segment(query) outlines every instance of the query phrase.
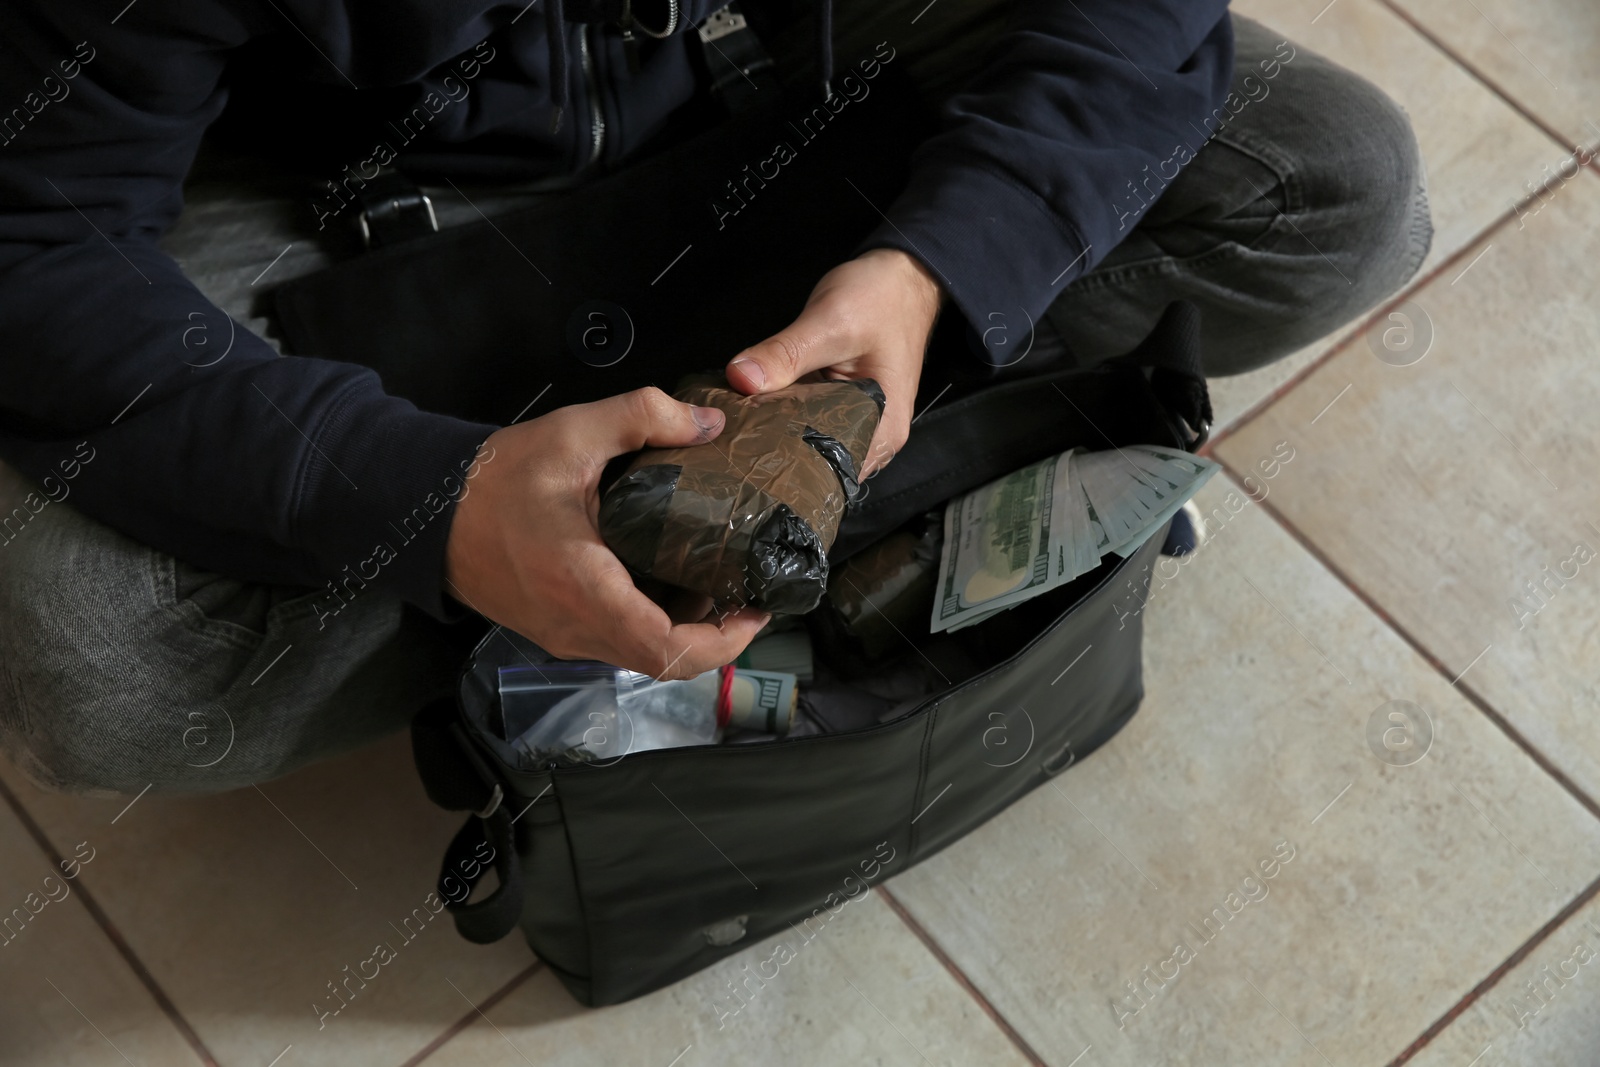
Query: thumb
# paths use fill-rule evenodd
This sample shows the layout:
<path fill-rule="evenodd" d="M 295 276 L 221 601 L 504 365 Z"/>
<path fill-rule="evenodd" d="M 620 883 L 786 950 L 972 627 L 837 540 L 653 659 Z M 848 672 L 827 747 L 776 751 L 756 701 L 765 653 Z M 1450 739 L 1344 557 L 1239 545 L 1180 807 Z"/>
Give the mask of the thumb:
<path fill-rule="evenodd" d="M 745 394 L 764 393 L 787 387 L 805 374 L 833 365 L 839 356 L 827 342 L 828 336 L 817 327 L 808 313 L 803 314 L 792 324 L 773 336 L 742 351 L 731 360 L 725 371 L 729 384 Z"/>
<path fill-rule="evenodd" d="M 725 426 L 725 414 L 717 408 L 691 405 L 675 399 L 658 388 L 648 387 L 590 403 L 572 407 L 577 427 L 593 454 L 602 454 L 607 459 L 646 447 L 682 447 L 706 442 L 716 437 Z"/>

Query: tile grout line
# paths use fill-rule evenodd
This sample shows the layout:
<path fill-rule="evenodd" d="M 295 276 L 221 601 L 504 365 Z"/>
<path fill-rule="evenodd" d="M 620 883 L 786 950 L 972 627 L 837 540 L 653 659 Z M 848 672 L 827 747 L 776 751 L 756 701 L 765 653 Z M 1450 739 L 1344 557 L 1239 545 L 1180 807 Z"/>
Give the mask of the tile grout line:
<path fill-rule="evenodd" d="M 1600 819 L 1600 805 L 1551 761 L 1483 696 L 1469 684 L 1452 678 L 1450 668 L 1403 625 L 1399 623 L 1340 566 L 1335 562 L 1274 505 L 1264 500 L 1257 500 L 1257 504 L 1364 605 L 1456 690 L 1595 818 Z M 1243 488 L 1242 477 L 1232 466 L 1219 458 L 1215 458 L 1234 482 Z"/>
<path fill-rule="evenodd" d="M 1387 313 L 1436 280 L 1535 201 L 1565 182 L 1557 169 L 1557 173 L 1519 201 L 1424 276 L 1417 278 L 1369 315 L 1347 335 L 1234 421 L 1202 450 L 1210 455 L 1216 446 L 1253 421 L 1315 371 L 1349 347 Z M 1600 881 L 1593 882 L 1421 1034 L 1388 1065 L 1402 1067 L 1571 918 L 1600 893 Z M 1518 115 L 1578 161 L 1581 168 L 1600 177 L 1600 169 L 1593 159 L 1583 163 L 1583 142 L 1569 148 L 1561 134 L 1392 0 L 1379 0 L 1382 5 Z M 1258 501 L 1274 520 L 1443 677 L 1450 678 L 1445 666 L 1313 543 L 1274 505 Z M 1600 806 L 1553 764 L 1477 692 L 1457 679 L 1450 684 L 1587 810 L 1600 819 Z M 1237 471 L 1213 454 L 1239 486 L 1243 484 Z"/>
<path fill-rule="evenodd" d="M 1389 1066 L 1401 1067 L 1600 891 L 1598 878 L 1432 1025 Z M 886 903 L 1034 1067 L 1049 1066 L 896 897 L 880 885 Z M 1389 0 L 1379 2 L 1525 120 L 1570 154 L 1577 155 L 1583 146 L 1567 147 L 1562 136 L 1498 85 Z M 1378 321 L 1382 315 L 1437 278 L 1556 183 L 1552 178 L 1487 226 L 1464 245 L 1368 315 L 1363 325 Z M 1595 817 L 1600 818 L 1600 808 L 1471 688 L 1456 684 L 1466 698 Z M 1306 539 L 1275 507 L 1261 503 L 1277 521 L 1442 676 L 1449 676 L 1444 664 L 1431 654 Z M 1257 417 L 1320 366 L 1345 349 L 1364 330 L 1356 329 L 1247 411 L 1207 445 L 1206 453 Z M 476 1010 L 465 1015 L 400 1067 L 415 1067 L 476 1020 Z M 480 1005 L 485 1010 L 500 1002 L 541 968 L 541 961 L 536 961 Z M 1237 472 L 1224 462 L 1230 476 L 1239 483 Z"/>
<path fill-rule="evenodd" d="M 1264 414 L 1270 407 L 1351 346 L 1390 311 L 1400 306 L 1451 269 L 1482 243 L 1519 216 L 1520 212 L 1552 190 L 1566 183 L 1556 174 L 1511 207 L 1427 272 L 1416 276 L 1388 299 L 1355 320 L 1359 325 L 1265 396 L 1253 404 L 1229 424 L 1213 434 L 1198 454 L 1215 458 L 1214 450 Z M 1600 179 L 1600 163 L 1578 167 Z"/>
<path fill-rule="evenodd" d="M 1387 300 L 1359 319 L 1358 326 L 1250 407 L 1231 423 L 1214 433 L 1197 454 L 1213 457 L 1215 449 L 1257 419 L 1276 403 L 1349 347 L 1388 312 L 1402 304 L 1414 294 L 1440 276 L 1493 231 L 1510 219 L 1509 215 L 1495 221 L 1426 274 L 1416 277 Z"/>
<path fill-rule="evenodd" d="M 475 1022 L 481 1014 L 486 1015 L 488 1010 L 497 1005 L 529 979 L 543 967 L 543 961 L 536 958 L 532 964 L 506 982 L 503 986 L 477 1005 L 400 1065 L 400 1067 L 415 1067 L 433 1054 Z"/>
<path fill-rule="evenodd" d="M 900 901 L 880 884 L 875 889 L 900 919 L 1004 1034 L 1033 1067 L 1050 1067 L 1046 1062 L 975 985 L 965 973 Z"/>
<path fill-rule="evenodd" d="M 1388 1066 L 1401 1067 L 1600 892 L 1598 878 L 1438 1019 Z M 880 885 L 886 903 L 1034 1067 L 1049 1067 L 897 898 Z M 217 1061 L 119 933 L 84 885 L 78 886 L 86 909 L 169 1019 L 208 1067 L 216 1067 Z M 1561 135 L 1391 0 L 1378 1 L 1530 124 L 1572 155 L 1584 147 L 1568 148 Z M 1317 548 L 1275 506 L 1258 501 L 1280 525 L 1426 661 L 1448 679 L 1448 669 Z M 1441 262 L 1370 313 L 1362 323 L 1366 327 L 1437 278 L 1556 183 L 1552 178 Z M 1456 684 L 1463 696 L 1598 819 L 1600 808 L 1469 686 Z M 1346 348 L 1366 330 L 1357 328 L 1247 411 L 1209 443 L 1203 451 L 1209 453 Z M 543 961 L 536 960 L 401 1065 L 415 1067 L 472 1024 L 482 1012 L 496 1006 L 540 970 Z M 0 792 L 38 847 L 59 864 L 63 858 L 14 793 L 0 780 Z M 1242 484 L 1236 471 L 1224 461 L 1223 466 L 1236 483 Z M 1592 164 L 1583 168 L 1600 174 Z"/>
<path fill-rule="evenodd" d="M 1582 908 L 1600 894 L 1600 879 L 1596 879 L 1486 977 L 1471 989 L 1392 1061 L 1387 1067 L 1399 1067 L 1409 1061 L 1503 978 L 1513 968 L 1524 960 Z"/>
<path fill-rule="evenodd" d="M 1567 146 L 1563 135 L 1523 104 L 1487 74 L 1459 53 L 1416 18 L 1392 0 L 1377 0 L 1380 4 L 1408 25 L 1415 32 L 1467 74 L 1486 88 L 1527 122 L 1569 152 L 1577 150 Z"/>
<path fill-rule="evenodd" d="M 75 889 L 88 913 L 164 1014 L 206 1067 L 219 1067 L 218 1062 L 196 1032 L 119 932 L 84 883 L 80 882 Z M 59 867 L 65 860 L 10 787 L 0 778 L 0 798 L 4 799 L 39 848 Z"/>

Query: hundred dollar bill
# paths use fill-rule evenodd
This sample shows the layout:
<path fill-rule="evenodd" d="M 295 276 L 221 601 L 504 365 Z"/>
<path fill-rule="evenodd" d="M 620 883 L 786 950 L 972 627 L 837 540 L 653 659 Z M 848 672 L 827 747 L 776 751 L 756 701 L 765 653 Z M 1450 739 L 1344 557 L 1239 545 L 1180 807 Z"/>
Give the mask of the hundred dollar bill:
<path fill-rule="evenodd" d="M 1067 544 L 1070 533 L 1061 528 L 1068 515 L 1056 505 L 1058 491 L 1062 501 L 1067 500 L 1064 481 L 1069 453 L 1027 466 L 951 502 L 946 508 L 944 539 L 931 631 L 937 633 L 984 613 L 1033 597 L 1049 588 L 1060 573 L 1068 569 Z M 1076 567 L 1076 552 L 1069 562 Z"/>
<path fill-rule="evenodd" d="M 952 631 L 981 622 L 1001 611 L 1066 583 L 1096 568 L 1107 553 L 1129 554 L 1163 526 L 1219 467 L 1210 461 L 1175 449 L 1140 445 L 1094 453 L 1075 450 L 1030 465 L 952 501 L 946 508 L 943 550 L 930 632 Z"/>
<path fill-rule="evenodd" d="M 1127 556 L 1167 522 L 1219 468 L 1214 462 L 1176 449 L 1141 445 L 1082 455 L 1077 468 L 1083 487 L 1098 515 L 1105 517 L 1106 531 L 1113 543 L 1103 551 Z"/>

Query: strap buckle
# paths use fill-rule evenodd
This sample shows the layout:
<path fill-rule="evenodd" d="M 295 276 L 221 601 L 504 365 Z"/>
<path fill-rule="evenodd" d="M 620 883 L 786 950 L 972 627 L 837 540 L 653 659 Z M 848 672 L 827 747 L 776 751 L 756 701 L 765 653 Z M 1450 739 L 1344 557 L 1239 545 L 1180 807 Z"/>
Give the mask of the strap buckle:
<path fill-rule="evenodd" d="M 754 94 L 763 87 L 780 88 L 780 83 L 772 59 L 736 3 L 728 3 L 705 19 L 697 29 L 707 68 L 711 75 L 711 92 L 733 113 L 751 109 L 758 102 Z"/>
<path fill-rule="evenodd" d="M 748 23 L 744 15 L 735 9 L 732 3 L 708 16 L 698 29 L 698 34 L 701 41 L 707 44 L 734 33 L 747 29 Z"/>
<path fill-rule="evenodd" d="M 356 195 L 362 207 L 357 219 L 364 247 L 371 248 L 387 246 L 438 231 L 439 225 L 431 199 L 411 180 L 397 171 L 387 169 L 368 182 Z"/>

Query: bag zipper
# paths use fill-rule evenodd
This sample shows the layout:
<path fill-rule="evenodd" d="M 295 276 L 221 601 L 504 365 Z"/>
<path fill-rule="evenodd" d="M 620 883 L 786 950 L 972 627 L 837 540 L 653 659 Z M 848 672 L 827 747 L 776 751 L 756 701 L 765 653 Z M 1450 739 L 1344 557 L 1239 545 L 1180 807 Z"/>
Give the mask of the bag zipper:
<path fill-rule="evenodd" d="M 619 24 L 625 35 L 631 37 L 634 28 L 654 39 L 664 39 L 671 36 L 677 31 L 681 13 L 679 0 L 668 0 L 668 17 L 665 26 L 659 31 L 652 29 L 638 21 L 632 10 L 632 0 L 624 0 L 623 9 Z"/>
<path fill-rule="evenodd" d="M 622 14 L 618 22 L 624 43 L 630 73 L 635 75 L 639 74 L 638 45 L 634 32 L 635 28 L 647 36 L 656 39 L 665 39 L 677 31 L 680 15 L 679 0 L 668 0 L 668 18 L 665 27 L 659 31 L 652 30 L 638 21 L 633 12 L 631 0 L 623 0 Z"/>
<path fill-rule="evenodd" d="M 582 169 L 592 168 L 600 162 L 605 144 L 606 125 L 601 98 L 601 88 L 596 69 L 598 59 L 592 35 L 596 24 L 585 24 L 579 40 L 580 60 L 589 97 L 592 146 L 589 159 Z M 634 29 L 652 38 L 663 39 L 675 33 L 679 25 L 681 14 L 680 0 L 668 0 L 668 17 L 665 27 L 658 31 L 645 26 L 633 16 L 631 0 L 625 0 L 620 25 L 631 73 L 638 74 L 637 46 Z"/>
<path fill-rule="evenodd" d="M 657 39 L 664 39 L 674 34 L 677 29 L 680 16 L 680 7 L 679 0 L 668 0 L 668 19 L 664 28 L 659 31 L 654 31 L 640 23 L 636 23 L 641 31 L 647 35 Z M 629 6 L 631 14 L 631 3 Z"/>

